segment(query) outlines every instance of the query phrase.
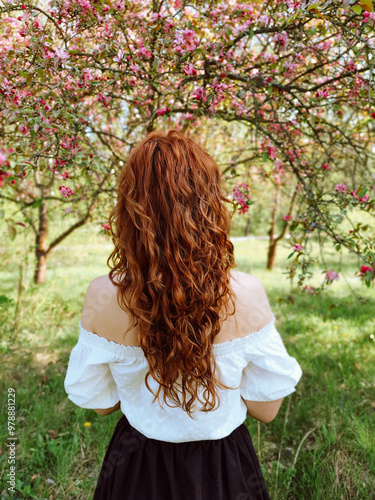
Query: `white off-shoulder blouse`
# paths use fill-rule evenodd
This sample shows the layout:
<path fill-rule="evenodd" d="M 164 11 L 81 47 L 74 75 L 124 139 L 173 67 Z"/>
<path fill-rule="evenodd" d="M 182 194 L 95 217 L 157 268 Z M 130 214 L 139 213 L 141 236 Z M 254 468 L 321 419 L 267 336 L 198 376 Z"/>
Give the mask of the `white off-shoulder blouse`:
<path fill-rule="evenodd" d="M 275 326 L 275 316 L 272 322 L 257 332 L 225 342 L 212 345 L 216 364 L 216 377 L 226 385 L 238 388 L 234 390 L 217 389 L 220 399 L 220 405 L 217 409 L 207 412 L 199 411 L 201 404 L 195 400 L 194 419 L 190 418 L 185 411 L 178 407 L 160 406 L 157 399 L 153 404 L 154 395 L 145 386 L 145 376 L 148 370 L 148 363 L 140 346 L 126 346 L 106 339 L 83 328 L 79 321 L 80 333 L 78 341 L 71 352 L 64 386 L 70 400 L 82 408 L 101 409 L 113 407 L 120 401 L 121 410 L 127 418 L 131 426 L 149 438 L 177 443 L 190 441 L 219 439 L 227 436 L 246 420 L 247 409 L 243 399 L 253 401 L 273 401 L 293 393 L 303 371 L 294 357 L 289 355 Z M 159 384 L 149 375 L 148 382 L 155 394 Z M 162 405 L 162 392 L 159 398 Z"/>

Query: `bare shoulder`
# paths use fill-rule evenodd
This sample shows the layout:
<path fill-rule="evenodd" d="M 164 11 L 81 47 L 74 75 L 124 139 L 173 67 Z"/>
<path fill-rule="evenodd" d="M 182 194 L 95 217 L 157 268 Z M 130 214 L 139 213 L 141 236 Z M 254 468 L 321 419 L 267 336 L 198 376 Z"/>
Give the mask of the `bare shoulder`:
<path fill-rule="evenodd" d="M 81 323 L 84 328 L 90 331 L 95 332 L 99 325 L 103 320 L 103 318 L 110 318 L 118 308 L 116 301 L 116 289 L 109 279 L 108 275 L 102 275 L 94 278 L 89 284 L 86 293 L 82 312 Z"/>
<path fill-rule="evenodd" d="M 238 300 L 236 302 L 237 314 L 237 318 L 240 327 L 239 330 L 240 335 L 257 331 L 271 323 L 273 319 L 273 313 L 267 295 L 266 291 L 262 283 L 257 277 L 241 271 L 231 271 L 232 279 L 231 284 Z"/>

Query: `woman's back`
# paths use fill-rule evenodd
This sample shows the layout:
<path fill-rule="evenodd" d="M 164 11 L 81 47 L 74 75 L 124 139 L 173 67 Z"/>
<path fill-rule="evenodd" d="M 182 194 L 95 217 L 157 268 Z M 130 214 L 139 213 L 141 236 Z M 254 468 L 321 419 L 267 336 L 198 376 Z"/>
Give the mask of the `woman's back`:
<path fill-rule="evenodd" d="M 130 330 L 123 341 L 123 333 L 129 328 L 126 316 L 116 303 L 116 289 L 104 275 L 97 278 L 89 286 L 80 324 L 81 330 L 79 341 L 71 355 L 71 368 L 67 374 L 65 386 L 71 400 L 80 406 L 96 409 L 113 407 L 119 400 L 121 409 L 133 427 L 148 438 L 177 443 L 207 439 L 219 439 L 228 435 L 244 421 L 248 409 L 247 402 L 263 402 L 279 400 L 294 391 L 294 385 L 302 373 L 296 360 L 288 355 L 274 324 L 274 318 L 262 285 L 256 278 L 245 273 L 235 272 L 231 277 L 236 295 L 236 306 L 237 314 L 224 322 L 212 348 L 212 352 L 215 363 L 215 376 L 230 389 L 218 388 L 220 404 L 214 411 L 203 412 L 201 403 L 195 400 L 192 418 L 180 407 L 159 404 L 153 400 L 159 383 L 153 378 L 149 379 L 152 393 L 144 383 L 149 364 L 140 345 L 137 328 Z M 180 383 L 185 373 L 180 374 L 176 384 Z M 82 380 L 85 384 L 85 393 L 82 395 Z M 203 390 L 199 387 L 198 394 L 201 398 Z"/>
<path fill-rule="evenodd" d="M 117 343 L 132 346 L 140 346 L 139 337 L 139 326 L 133 326 L 125 336 L 130 324 L 129 315 L 117 304 L 117 289 L 110 281 L 108 275 L 103 275 L 96 278 L 91 282 L 89 291 L 86 298 L 82 314 L 82 324 L 83 328 L 109 340 Z M 221 329 L 215 338 L 213 343 L 221 343 L 245 336 L 257 331 L 269 324 L 272 320 L 272 312 L 264 288 L 257 278 L 244 272 L 231 270 L 231 286 L 236 295 L 236 313 L 222 322 Z"/>

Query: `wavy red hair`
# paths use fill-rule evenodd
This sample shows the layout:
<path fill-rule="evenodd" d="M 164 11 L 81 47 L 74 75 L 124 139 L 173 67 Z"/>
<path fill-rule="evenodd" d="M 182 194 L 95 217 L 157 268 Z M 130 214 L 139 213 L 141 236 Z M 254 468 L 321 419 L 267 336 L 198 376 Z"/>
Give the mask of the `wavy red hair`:
<path fill-rule="evenodd" d="M 117 202 L 108 219 L 115 248 L 107 261 L 110 281 L 117 287 L 117 300 L 120 307 L 131 314 L 131 328 L 139 324 L 140 345 L 150 366 L 144 381 L 157 400 L 163 388 L 163 401 L 169 406 L 168 400 L 184 410 L 192 417 L 193 404 L 196 399 L 203 405 L 200 411 L 212 411 L 221 402 L 216 387 L 233 389 L 222 384 L 215 376 L 216 363 L 212 353 L 212 344 L 221 327 L 221 322 L 236 311 L 230 280 L 230 269 L 234 267 L 234 248 L 228 236 L 231 224 L 231 215 L 224 202 L 234 205 L 221 191 L 222 174 L 215 160 L 193 140 L 176 130 L 167 132 L 153 131 L 134 148 L 119 176 Z M 160 384 L 156 395 L 151 389 L 147 381 L 150 375 Z M 203 388 L 203 401 L 198 394 L 199 387 Z"/>

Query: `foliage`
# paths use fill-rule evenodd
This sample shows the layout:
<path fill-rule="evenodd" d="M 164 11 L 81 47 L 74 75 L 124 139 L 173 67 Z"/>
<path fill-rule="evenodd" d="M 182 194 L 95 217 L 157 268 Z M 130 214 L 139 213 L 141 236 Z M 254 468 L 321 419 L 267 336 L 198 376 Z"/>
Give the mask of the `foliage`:
<path fill-rule="evenodd" d="M 196 134 L 214 118 L 225 123 L 240 122 L 252 139 L 250 156 L 240 155 L 238 161 L 250 168 L 256 178 L 298 189 L 298 210 L 290 221 L 284 220 L 293 235 L 292 244 L 304 244 L 314 231 L 328 235 L 337 249 L 344 247 L 357 254 L 369 269 L 365 283 L 373 284 L 375 258 L 373 227 L 358 224 L 343 232 L 341 223 L 355 212 L 374 215 L 374 155 L 372 149 L 375 119 L 373 79 L 375 29 L 375 15 L 372 0 L 330 0 L 314 3 L 297 0 L 244 3 L 220 0 L 186 2 L 181 0 L 92 2 L 81 0 L 54 0 L 44 5 L 30 1 L 2 0 L 0 9 L 2 37 L 0 92 L 1 109 L 0 132 L 3 142 L 1 157 L 1 196 L 18 203 L 25 216 L 25 222 L 32 226 L 33 216 L 28 212 L 47 198 L 55 200 L 70 217 L 84 202 L 89 212 L 94 201 L 105 193 L 112 197 L 114 180 L 131 147 L 146 133 L 157 127 L 172 127 L 185 131 L 194 129 Z M 297 253 L 290 267 L 291 275 L 299 267 L 302 273 L 301 287 L 308 276 L 309 255 Z"/>

